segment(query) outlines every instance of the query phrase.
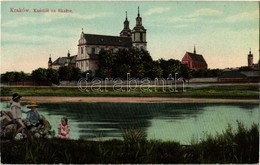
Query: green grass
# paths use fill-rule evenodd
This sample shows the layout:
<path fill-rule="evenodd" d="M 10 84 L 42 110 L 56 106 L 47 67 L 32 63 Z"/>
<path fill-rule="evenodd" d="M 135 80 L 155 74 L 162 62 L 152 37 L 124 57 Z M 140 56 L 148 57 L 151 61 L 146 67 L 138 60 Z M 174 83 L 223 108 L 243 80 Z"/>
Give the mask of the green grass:
<path fill-rule="evenodd" d="M 258 163 L 259 159 L 259 129 L 258 125 L 254 124 L 250 128 L 246 128 L 242 123 L 238 122 L 238 128 L 235 130 L 230 126 L 221 134 L 214 137 L 209 135 L 200 142 L 199 142 L 184 146 L 177 142 L 171 141 L 166 142 L 158 141 L 149 141 L 144 139 L 145 133 L 140 130 L 128 130 L 124 132 L 125 140 L 96 141 L 96 142 L 91 141 L 75 140 L 47 139 L 22 140 L 18 141 L 1 142 L 1 159 L 2 163 L 14 164 L 25 163 L 29 163 L 33 164 L 40 163 L 44 164 L 63 163 L 69 164 L 72 163 L 80 164 L 95 163 L 118 163 L 139 163 L 137 164 L 148 163 L 164 164 L 171 163 L 180 163 L 184 164 L 191 163 L 234 163 L 238 164 L 245 163 Z"/>
<path fill-rule="evenodd" d="M 128 92 L 126 87 L 122 88 L 125 91 L 114 91 L 112 87 L 107 87 L 105 92 L 105 88 L 101 88 L 102 92 L 90 90 L 89 92 L 79 90 L 78 87 L 35 87 L 37 86 L 31 87 L 1 87 L 1 96 L 10 96 L 14 93 L 18 93 L 24 96 L 64 96 L 75 97 L 79 96 L 102 97 L 107 97 L 111 96 L 124 97 L 175 97 L 179 98 L 180 97 L 203 98 L 237 98 L 254 99 L 258 99 L 259 95 L 259 87 L 255 84 L 243 84 L 245 85 L 222 86 L 215 86 L 195 88 L 186 88 L 186 92 L 183 92 L 181 87 L 177 90 L 180 92 L 172 92 L 165 88 L 166 89 L 165 93 L 161 87 L 157 87 L 155 92 L 155 87 L 150 87 L 151 91 L 145 91 L 138 88 L 135 90 Z"/>

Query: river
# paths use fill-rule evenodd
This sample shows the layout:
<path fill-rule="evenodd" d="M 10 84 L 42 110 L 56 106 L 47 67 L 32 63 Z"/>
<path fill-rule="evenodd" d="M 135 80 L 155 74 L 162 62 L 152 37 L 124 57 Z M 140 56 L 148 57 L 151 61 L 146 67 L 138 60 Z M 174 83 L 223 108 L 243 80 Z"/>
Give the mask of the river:
<path fill-rule="evenodd" d="M 127 129 L 141 129 L 145 131 L 148 139 L 162 140 L 165 141 L 172 140 L 180 142 L 182 144 L 190 144 L 192 140 L 199 141 L 208 134 L 215 135 L 224 131 L 230 123 L 234 130 L 237 126 L 237 121 L 240 121 L 244 123 L 246 127 L 250 127 L 254 123 L 258 123 L 259 115 L 259 105 L 250 103 L 198 103 L 125 103 L 45 103 L 41 103 L 38 111 L 48 119 L 56 132 L 57 134 L 57 126 L 60 122 L 61 118 L 65 115 L 69 120 L 69 124 L 71 128 L 71 137 L 74 139 L 99 140 L 118 139 L 122 139 L 122 130 Z M 1 102 L 1 110 L 8 110 L 7 103 Z M 23 105 L 23 109 L 26 110 L 26 105 Z M 23 113 L 24 117 L 27 115 Z"/>

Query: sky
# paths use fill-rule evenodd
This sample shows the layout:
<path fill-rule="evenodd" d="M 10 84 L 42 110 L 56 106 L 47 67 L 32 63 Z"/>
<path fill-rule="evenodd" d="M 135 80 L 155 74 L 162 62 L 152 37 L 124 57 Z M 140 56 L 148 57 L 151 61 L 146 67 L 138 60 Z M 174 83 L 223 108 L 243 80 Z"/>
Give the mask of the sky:
<path fill-rule="evenodd" d="M 28 73 L 40 67 L 47 68 L 47 64 L 50 53 L 53 61 L 59 57 L 66 56 L 68 51 L 73 55 L 77 54 L 77 45 L 83 27 L 84 33 L 94 34 L 111 35 L 118 36 L 123 28 L 123 23 L 125 19 L 125 11 L 127 11 L 131 30 L 135 25 L 135 19 L 137 16 L 137 9 L 139 5 L 143 26 L 147 29 L 147 48 L 154 60 L 162 58 L 167 59 L 176 59 L 181 60 L 187 50 L 192 53 L 195 45 L 197 54 L 202 54 L 211 69 L 217 68 L 238 67 L 247 65 L 247 55 L 250 49 L 254 55 L 254 64 L 259 60 L 259 2 L 199 2 L 191 1 L 187 2 L 175 1 L 100 1 L 96 2 L 76 1 L 51 1 L 53 2 L 43 1 L 19 2 L 1 1 L 1 73 L 8 71 L 23 71 Z M 55 12 L 37 13 L 32 11 L 35 9 L 42 9 L 57 10 Z M 11 12 L 11 8 L 18 9 L 29 9 L 30 12 Z M 73 11 L 70 13 L 63 13 L 57 12 L 58 9 L 68 9 Z"/>

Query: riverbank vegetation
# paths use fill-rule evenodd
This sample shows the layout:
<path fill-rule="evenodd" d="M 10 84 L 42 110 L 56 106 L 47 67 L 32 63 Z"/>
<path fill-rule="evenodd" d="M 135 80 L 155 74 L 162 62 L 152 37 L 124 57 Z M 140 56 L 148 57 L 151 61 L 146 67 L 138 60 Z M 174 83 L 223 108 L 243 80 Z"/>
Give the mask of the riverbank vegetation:
<path fill-rule="evenodd" d="M 149 87 L 149 91 L 147 87 L 143 86 L 139 86 L 133 90 L 133 86 L 131 91 L 126 91 L 131 88 L 124 86 L 120 88 L 123 90 L 118 90 L 118 86 L 114 88 L 110 86 L 111 87 L 103 87 L 95 86 L 91 87 L 91 85 L 86 88 L 81 88 L 85 90 L 81 90 L 77 87 L 50 87 L 32 86 L 28 87 L 24 86 L 9 86 L 1 87 L 1 96 L 10 96 L 14 93 L 18 93 L 23 96 L 66 96 L 75 97 L 79 96 L 98 97 L 114 96 L 121 97 L 158 97 L 195 98 L 228 98 L 232 99 L 236 98 L 243 99 L 259 99 L 259 92 L 258 85 L 254 84 L 239 84 L 241 85 L 223 86 L 193 87 L 185 87 L 185 93 L 182 87 L 177 88 L 178 92 L 174 92 L 174 87 L 170 88 L 166 86 L 164 92 L 162 87 Z M 88 93 L 85 89 L 89 90 Z"/>
<path fill-rule="evenodd" d="M 89 74 L 89 78 L 91 79 L 95 77 L 103 78 L 117 78 L 126 79 L 127 73 L 130 73 L 132 78 L 133 77 L 141 79 L 147 77 L 154 79 L 155 77 L 159 78 L 163 78 L 167 79 L 171 75 L 178 73 L 177 78 L 182 77 L 188 80 L 195 77 L 218 77 L 224 71 L 220 69 L 206 69 L 197 71 L 191 70 L 185 65 L 181 64 L 181 61 L 174 59 L 164 60 L 166 59 L 153 60 L 149 52 L 144 50 L 140 50 L 135 48 L 129 49 L 124 49 L 116 51 L 104 50 L 100 51 L 99 56 L 98 68 L 95 72 L 95 76 L 91 70 L 83 72 L 78 68 L 76 68 L 70 65 L 61 67 L 58 70 L 50 68 L 38 68 L 29 73 L 13 71 L 8 72 L 1 74 L 1 83 L 8 84 L 23 84 L 28 81 L 35 85 L 39 85 L 50 86 L 53 84 L 59 85 L 61 81 L 78 81 L 82 77 L 86 78 L 86 74 Z"/>
<path fill-rule="evenodd" d="M 180 143 L 171 141 L 166 142 L 153 140 L 146 140 L 145 132 L 141 130 L 123 130 L 123 136 L 124 140 L 96 141 L 73 140 L 49 139 L 41 139 L 1 142 L 1 159 L 2 163 L 15 164 L 22 163 L 29 163 L 33 164 L 40 163 L 44 164 L 63 163 L 69 164 L 72 163 L 80 164 L 93 163 L 155 163 L 159 164 L 164 163 L 242 163 L 258 163 L 259 159 L 259 127 L 257 124 L 253 124 L 250 128 L 246 128 L 242 123 L 238 122 L 238 126 L 235 130 L 229 125 L 227 129 L 221 134 L 214 136 L 209 135 L 199 141 L 192 141 L 192 145 L 181 145 Z"/>

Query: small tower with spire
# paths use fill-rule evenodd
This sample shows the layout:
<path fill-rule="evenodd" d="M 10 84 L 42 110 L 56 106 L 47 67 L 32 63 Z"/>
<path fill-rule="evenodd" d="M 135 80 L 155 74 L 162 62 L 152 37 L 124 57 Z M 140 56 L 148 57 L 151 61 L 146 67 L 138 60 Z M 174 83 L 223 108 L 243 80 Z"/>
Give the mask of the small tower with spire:
<path fill-rule="evenodd" d="M 52 68 L 52 64 L 51 53 L 49 56 L 48 67 L 48 69 L 51 69 Z"/>
<path fill-rule="evenodd" d="M 138 13 L 136 19 L 136 26 L 133 28 L 132 33 L 132 40 L 133 46 L 138 48 L 140 49 L 147 50 L 146 34 L 146 30 L 142 25 L 142 17 L 140 15 L 140 11 L 138 6 Z"/>
<path fill-rule="evenodd" d="M 251 47 L 248 55 L 248 67 L 253 67 L 253 54 L 251 52 Z"/>
<path fill-rule="evenodd" d="M 196 54 L 196 48 L 194 44 L 194 54 Z"/>
<path fill-rule="evenodd" d="M 127 17 L 127 10 L 126 13 L 126 18 L 124 22 L 124 27 L 122 31 L 120 32 L 120 36 L 123 37 L 131 37 L 131 29 L 130 31 L 129 24 L 130 24 Z"/>
<path fill-rule="evenodd" d="M 67 62 L 68 67 L 70 64 L 70 53 L 68 49 L 66 64 Z"/>

